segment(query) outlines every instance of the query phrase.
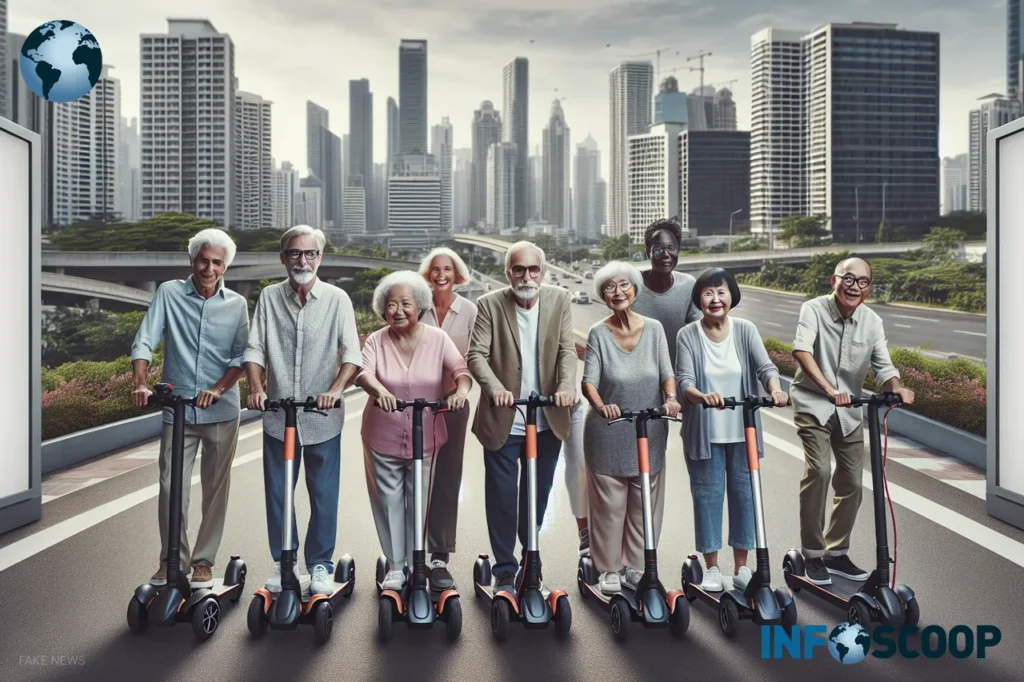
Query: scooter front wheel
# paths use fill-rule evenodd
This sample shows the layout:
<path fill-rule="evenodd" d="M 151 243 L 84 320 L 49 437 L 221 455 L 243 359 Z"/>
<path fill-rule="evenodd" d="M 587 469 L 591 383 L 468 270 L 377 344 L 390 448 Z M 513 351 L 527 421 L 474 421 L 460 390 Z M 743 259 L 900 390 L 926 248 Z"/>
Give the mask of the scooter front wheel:
<path fill-rule="evenodd" d="M 247 626 L 252 636 L 257 637 L 263 635 L 267 628 L 269 621 L 265 608 L 264 599 L 261 595 L 257 594 L 253 598 L 250 604 L 247 615 Z"/>
<path fill-rule="evenodd" d="M 132 597 L 128 606 L 127 613 L 127 620 L 130 631 L 136 634 L 138 634 L 146 630 L 148 625 L 146 606 L 136 598 Z"/>
<path fill-rule="evenodd" d="M 492 632 L 497 641 L 503 641 L 507 638 L 510 621 L 510 610 L 508 602 L 503 598 L 496 598 L 492 601 L 491 616 L 491 622 Z"/>

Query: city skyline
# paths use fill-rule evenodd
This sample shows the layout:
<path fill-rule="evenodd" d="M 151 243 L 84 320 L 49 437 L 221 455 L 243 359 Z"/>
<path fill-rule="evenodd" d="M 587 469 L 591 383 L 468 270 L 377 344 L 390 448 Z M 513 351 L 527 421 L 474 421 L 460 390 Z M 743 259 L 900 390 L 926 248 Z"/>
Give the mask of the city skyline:
<path fill-rule="evenodd" d="M 685 2 L 627 4 L 616 1 L 597 7 L 574 0 L 558 0 L 542 11 L 492 0 L 470 3 L 463 0 L 447 0 L 422 7 L 394 0 L 385 10 L 372 7 L 334 8 L 314 0 L 258 0 L 260 16 L 239 0 L 221 0 L 214 5 L 185 0 L 171 11 L 143 6 L 127 20 L 110 0 L 100 0 L 75 10 L 74 18 L 97 35 L 113 77 L 121 81 L 123 117 L 138 116 L 139 34 L 166 31 L 166 17 L 204 17 L 233 38 L 239 87 L 274 103 L 272 152 L 276 162 L 291 161 L 305 175 L 305 101 L 311 99 L 331 111 L 331 132 L 348 130 L 348 81 L 367 78 L 377 98 L 398 97 L 398 47 L 401 39 L 426 40 L 430 46 L 427 127 L 448 116 L 453 124 L 455 149 L 471 148 L 470 123 L 482 100 L 502 103 L 502 66 L 517 56 L 530 60 L 530 149 L 539 143 L 553 97 L 562 97 L 567 124 L 582 136 L 592 135 L 602 150 L 602 177 L 609 178 L 608 72 L 629 57 L 655 60 L 654 49 L 673 46 L 662 54 L 660 77 L 676 76 L 684 93 L 698 87 L 700 76 L 685 59 L 701 50 L 713 52 L 705 62 L 705 84 L 732 83 L 739 129 L 750 128 L 750 35 L 765 27 L 810 31 L 829 22 L 864 21 L 896 23 L 903 29 L 940 31 L 940 158 L 968 151 L 969 112 L 981 96 L 1005 90 L 1006 1 L 999 0 L 968 8 L 949 2 L 906 1 L 896 6 L 869 0 L 851 17 L 844 9 L 802 8 L 792 1 L 772 2 L 770 14 L 759 14 L 755 5 L 735 1 L 708 8 Z M 8 2 L 8 31 L 23 33 L 65 11 L 53 0 L 30 2 Z M 383 162 L 386 152 L 387 108 L 374 108 L 374 162 Z M 289 53 L 288 44 L 323 44 L 323 55 L 313 64 Z M 397 10 L 409 15 L 405 21 L 394 17 Z M 682 20 L 685 30 L 672 29 Z"/>

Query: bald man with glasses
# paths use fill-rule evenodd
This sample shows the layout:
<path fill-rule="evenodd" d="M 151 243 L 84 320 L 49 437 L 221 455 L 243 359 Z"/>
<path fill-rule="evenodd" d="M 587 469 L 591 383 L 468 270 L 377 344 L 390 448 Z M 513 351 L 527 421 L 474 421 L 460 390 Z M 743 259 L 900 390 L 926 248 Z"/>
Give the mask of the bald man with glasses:
<path fill-rule="evenodd" d="M 873 368 L 876 382 L 883 390 L 898 393 L 906 404 L 913 404 L 914 392 L 900 386 L 900 374 L 891 361 L 881 317 L 862 303 L 869 297 L 872 283 L 870 265 L 862 259 L 850 258 L 839 263 L 830 279 L 833 292 L 805 302 L 801 308 L 793 349 L 797 370 L 791 389 L 795 425 L 804 447 L 806 466 L 800 489 L 800 518 L 802 551 L 806 559 L 806 575 L 810 581 L 820 585 L 831 585 L 831 574 L 858 581 L 867 581 L 868 573 L 854 564 L 848 556 L 850 540 L 862 498 L 862 477 L 864 453 L 862 410 L 849 407 L 852 396 L 861 395 L 868 370 Z M 830 477 L 834 493 L 833 509 L 828 529 L 824 530 L 828 484 Z M 836 472 L 831 476 L 830 447 L 836 458 Z"/>

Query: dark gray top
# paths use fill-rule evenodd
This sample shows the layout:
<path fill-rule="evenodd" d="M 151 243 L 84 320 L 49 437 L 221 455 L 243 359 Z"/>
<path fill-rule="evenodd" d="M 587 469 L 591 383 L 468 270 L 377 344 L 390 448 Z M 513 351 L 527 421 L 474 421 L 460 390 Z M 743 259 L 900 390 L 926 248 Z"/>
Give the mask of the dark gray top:
<path fill-rule="evenodd" d="M 646 318 L 636 347 L 630 352 L 623 351 L 615 342 L 611 330 L 604 321 L 596 323 L 589 331 L 585 357 L 585 364 L 582 382 L 594 385 L 605 404 L 615 404 L 622 410 L 640 410 L 664 405 L 661 382 L 674 377 L 669 357 L 668 344 L 662 324 L 655 319 Z M 585 417 L 584 448 L 587 465 L 596 473 L 615 477 L 634 477 L 639 475 L 635 422 L 620 422 L 610 426 L 597 410 L 590 409 Z M 651 475 L 657 474 L 663 466 L 667 439 L 667 420 L 649 420 L 648 425 L 648 445 Z"/>
<path fill-rule="evenodd" d="M 684 397 L 685 390 L 693 385 L 703 393 L 707 392 L 707 380 L 704 368 L 704 346 L 700 340 L 700 321 L 687 324 L 678 334 L 676 343 L 678 363 L 676 367 L 676 379 L 678 390 L 678 400 L 682 406 L 682 436 L 685 455 L 691 459 L 711 459 L 711 450 L 709 440 L 709 408 L 704 408 L 702 404 L 692 405 Z M 778 370 L 771 360 L 755 325 L 748 320 L 732 317 L 732 336 L 742 369 L 742 384 L 744 396 L 723 396 L 741 398 L 749 395 L 760 396 L 759 385 L 767 391 L 770 379 L 779 376 Z M 755 413 L 759 457 L 764 455 L 760 410 Z"/>
<path fill-rule="evenodd" d="M 672 367 L 676 367 L 676 355 L 675 340 L 679 330 L 687 324 L 702 317 L 701 309 L 692 305 L 691 296 L 696 280 L 694 276 L 674 270 L 673 275 L 674 282 L 672 287 L 664 293 L 655 293 L 643 285 L 637 292 L 637 296 L 631 308 L 636 313 L 657 320 L 662 324 L 666 337 L 669 341 L 669 357 Z"/>

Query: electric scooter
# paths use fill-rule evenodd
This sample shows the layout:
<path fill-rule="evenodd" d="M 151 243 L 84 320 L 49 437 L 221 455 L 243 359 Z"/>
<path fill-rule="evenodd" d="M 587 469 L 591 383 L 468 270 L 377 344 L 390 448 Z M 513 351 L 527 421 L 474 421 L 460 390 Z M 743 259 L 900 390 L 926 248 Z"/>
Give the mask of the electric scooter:
<path fill-rule="evenodd" d="M 384 641 L 391 640 L 394 620 L 404 620 L 410 628 L 430 629 L 438 619 L 445 620 L 448 639 L 453 641 L 459 637 L 462 625 L 462 613 L 459 595 L 455 589 L 449 589 L 439 592 L 427 589 L 427 579 L 424 544 L 424 505 L 421 491 L 422 487 L 423 445 L 422 411 L 427 408 L 434 409 L 435 415 L 448 411 L 447 400 L 427 401 L 421 397 L 411 401 L 396 400 L 396 409 L 401 412 L 410 407 L 413 411 L 413 429 L 412 434 L 415 519 L 415 525 L 412 573 L 402 590 L 383 589 L 383 581 L 391 567 L 386 555 L 380 554 L 376 569 L 376 579 L 379 598 L 379 634 Z"/>
<path fill-rule="evenodd" d="M 330 639 L 333 626 L 333 614 L 342 597 L 350 597 L 355 585 L 355 561 L 349 554 L 342 555 L 336 564 L 333 588 L 330 594 L 309 594 L 309 584 L 303 586 L 294 571 L 297 551 L 292 549 L 292 528 L 294 513 L 294 491 L 292 483 L 295 479 L 296 435 L 297 412 L 301 408 L 306 412 L 313 412 L 326 416 L 325 412 L 318 410 L 315 397 L 307 397 L 304 401 L 288 398 L 265 401 L 264 411 L 285 410 L 285 425 L 283 455 L 285 462 L 284 480 L 285 484 L 284 509 L 282 522 L 281 591 L 275 594 L 263 587 L 256 590 L 249 607 L 247 622 L 250 633 L 255 637 L 262 635 L 268 627 L 275 630 L 294 630 L 299 624 L 314 625 L 315 638 L 321 645 Z M 342 406 L 339 398 L 332 407 L 336 408 Z"/>
<path fill-rule="evenodd" d="M 850 407 L 867 406 L 876 540 L 876 566 L 865 582 L 852 581 L 837 575 L 831 575 L 832 585 L 819 585 L 812 582 L 805 575 L 804 557 L 796 548 L 788 552 L 784 559 L 783 568 L 787 583 L 795 593 L 803 589 L 833 605 L 846 610 L 848 619 L 869 629 L 875 621 L 898 628 L 904 625 L 917 626 L 920 616 L 919 606 L 912 588 L 902 584 L 896 584 L 888 565 L 893 562 L 889 552 L 885 511 L 887 488 L 884 477 L 885 459 L 882 449 L 879 425 L 879 408 L 883 405 L 895 407 L 903 403 L 899 395 L 889 392 L 866 396 L 852 396 Z"/>
<path fill-rule="evenodd" d="M 594 597 L 597 604 L 610 613 L 610 622 L 613 635 L 621 641 L 626 639 L 630 621 L 640 621 L 645 628 L 661 628 L 671 625 L 672 634 L 680 638 L 686 632 L 689 622 L 689 604 L 682 590 L 666 591 L 658 576 L 657 553 L 654 538 L 647 428 L 647 421 L 651 419 L 682 421 L 680 417 L 669 417 L 662 406 L 638 411 L 622 411 L 620 417 L 609 421 L 608 425 L 636 419 L 637 448 L 642 497 L 645 569 L 635 591 L 626 585 L 622 586 L 620 593 L 608 596 L 598 588 L 600 575 L 590 556 L 580 557 L 577 577 L 578 587 L 584 599 Z"/>
<path fill-rule="evenodd" d="M 558 636 L 566 636 L 571 628 L 572 617 L 570 604 L 567 594 L 560 590 L 550 591 L 540 585 L 540 557 L 538 547 L 536 467 L 537 447 L 536 413 L 538 408 L 555 405 L 554 397 L 540 396 L 534 392 L 526 399 L 513 400 L 513 409 L 520 405 L 526 405 L 526 436 L 524 454 L 526 460 L 528 487 L 528 534 L 525 560 L 516 575 L 515 590 L 495 589 L 488 554 L 480 554 L 474 564 L 473 573 L 476 594 L 491 602 L 491 624 L 494 637 L 500 642 L 506 639 L 511 621 L 521 622 L 528 629 L 546 629 L 554 620 Z"/>
<path fill-rule="evenodd" d="M 217 630 L 220 618 L 222 598 L 227 597 L 233 602 L 238 602 L 244 588 L 247 567 L 238 555 L 232 555 L 222 579 L 215 579 L 213 587 L 193 589 L 180 567 L 180 544 L 182 512 L 185 406 L 196 406 L 196 399 L 172 395 L 172 384 L 160 383 L 155 385 L 148 402 L 171 407 L 174 413 L 171 456 L 171 483 L 169 499 L 167 575 L 166 584 L 158 587 L 147 583 L 138 587 L 128 605 L 127 620 L 132 633 L 142 633 L 149 623 L 169 627 L 178 622 L 190 622 L 195 636 L 201 641 L 209 639 Z"/>
<path fill-rule="evenodd" d="M 720 626 L 725 636 L 734 637 L 740 620 L 749 620 L 758 625 L 783 625 L 788 631 L 797 621 L 797 607 L 790 590 L 782 587 L 772 590 L 771 585 L 769 552 L 767 546 L 755 416 L 755 412 L 758 408 L 775 406 L 771 397 L 748 396 L 742 399 L 724 398 L 724 409 L 742 408 L 748 469 L 750 473 L 755 525 L 757 566 L 744 590 L 731 589 L 717 593 L 707 591 L 701 587 L 703 572 L 697 554 L 690 554 L 682 566 L 682 579 L 688 600 L 698 599 L 718 609 Z"/>

